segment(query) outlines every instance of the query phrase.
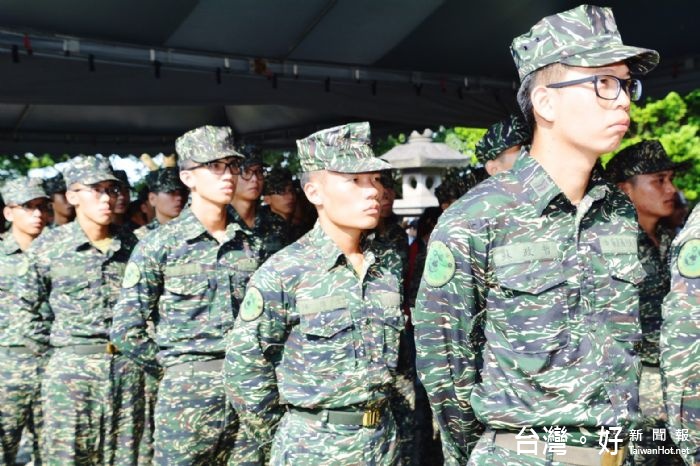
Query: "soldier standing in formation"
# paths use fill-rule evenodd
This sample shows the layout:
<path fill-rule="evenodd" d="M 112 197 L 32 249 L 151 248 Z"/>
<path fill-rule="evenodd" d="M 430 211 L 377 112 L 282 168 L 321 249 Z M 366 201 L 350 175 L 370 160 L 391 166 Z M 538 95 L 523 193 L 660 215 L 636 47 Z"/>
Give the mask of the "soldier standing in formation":
<path fill-rule="evenodd" d="M 229 335 L 224 374 L 226 387 L 241 417 L 242 426 L 264 451 L 271 447 L 271 464 L 383 464 L 396 464 L 398 457 L 396 425 L 388 405 L 388 398 L 396 377 L 399 357 L 399 339 L 405 323 L 400 304 L 401 266 L 399 257 L 394 251 L 375 248 L 365 234 L 375 228 L 379 219 L 382 188 L 378 171 L 389 168 L 386 163 L 374 157 L 369 144 L 369 124 L 354 123 L 321 131 L 297 142 L 303 172 L 302 183 L 306 196 L 318 209 L 319 221 L 309 233 L 268 260 L 253 276 L 234 329 Z"/>
<path fill-rule="evenodd" d="M 74 206 L 70 204 L 66 198 L 66 185 L 63 175 L 59 172 L 58 174 L 43 181 L 44 190 L 49 197 L 52 207 L 52 220 L 48 226 L 51 228 L 73 221 L 75 217 L 75 210 Z"/>
<path fill-rule="evenodd" d="M 146 176 L 146 181 L 148 192 L 148 201 L 154 208 L 155 212 L 155 216 L 151 222 L 133 231 L 139 240 L 143 238 L 147 233 L 157 229 L 164 224 L 179 216 L 187 201 L 188 197 L 189 191 L 180 178 L 180 173 L 177 167 L 173 166 L 166 166 L 151 172 Z"/>
<path fill-rule="evenodd" d="M 5 465 L 14 465 L 23 429 L 27 428 L 33 437 L 33 464 L 41 464 L 40 441 L 42 418 L 40 398 L 40 385 L 44 359 L 25 346 L 21 337 L 22 329 L 15 326 L 16 317 L 13 312 L 13 288 L 16 276 L 23 273 L 29 264 L 24 252 L 41 233 L 47 223 L 50 210 L 48 197 L 41 185 L 41 180 L 21 177 L 6 182 L 1 191 L 2 197 L 5 203 L 4 216 L 11 224 L 10 230 L 3 235 L 0 242 L 0 403 L 1 410 L 0 421 L 0 451 Z"/>
<path fill-rule="evenodd" d="M 41 354 L 51 346 L 53 351 L 46 366 L 41 388 L 44 425 L 42 440 L 42 458 L 46 464 L 133 464 L 136 460 L 136 450 L 142 431 L 143 380 L 141 374 L 128 359 L 118 354 L 109 339 L 113 311 L 124 269 L 136 240 L 134 236 L 110 225 L 119 189 L 108 160 L 100 157 L 83 156 L 73 158 L 63 173 L 68 186 L 67 199 L 76 208 L 76 220 L 48 232 L 33 242 L 28 251 L 29 266 L 21 270 L 17 277 L 18 319 L 25 345 L 37 354 Z M 46 304 L 50 305 L 51 316 L 45 315 Z"/>
<path fill-rule="evenodd" d="M 634 442 L 637 447 L 648 448 L 661 446 L 669 448 L 674 445 L 670 435 L 663 441 L 655 441 L 653 432 L 664 427 L 664 423 L 667 418 L 663 402 L 661 379 L 659 369 L 659 335 L 662 322 L 662 302 L 670 287 L 669 253 L 674 232 L 661 221 L 673 214 L 677 190 L 673 184 L 674 174 L 688 165 L 671 162 L 659 140 L 647 140 L 627 147 L 614 156 L 606 166 L 607 178 L 616 185 L 630 198 L 636 209 L 639 224 L 638 239 L 638 256 L 646 274 L 639 288 L 639 303 L 642 338 L 639 354 L 643 365 L 639 389 L 639 404 L 642 415 L 642 439 Z M 683 464 L 678 455 L 658 454 L 637 454 L 635 458 L 635 465 L 655 465 L 663 458 L 664 464 Z"/>
<path fill-rule="evenodd" d="M 688 220 L 686 225 L 673 242 L 671 256 L 671 288 L 663 303 L 663 321 L 660 337 L 660 360 L 665 402 L 668 416 L 667 425 L 679 446 L 689 452 L 682 456 L 688 465 L 700 466 L 700 404 L 698 398 L 700 391 L 700 301 L 700 206 L 696 206 Z"/>
<path fill-rule="evenodd" d="M 521 114 L 511 114 L 508 119 L 499 122 L 491 126 L 475 147 L 475 152 L 478 160 L 484 167 L 489 176 L 511 169 L 519 155 L 523 146 L 530 144 L 531 138 L 529 127 Z"/>
<path fill-rule="evenodd" d="M 622 459 L 625 433 L 640 420 L 637 403 L 639 361 L 633 346 L 640 337 L 637 286 L 645 274 L 637 257 L 637 232 L 634 208 L 625 195 L 601 178 L 599 156 L 617 148 L 629 126 L 630 101 L 640 98 L 641 84 L 629 74 L 645 74 L 658 63 L 658 52 L 623 45 L 610 9 L 584 5 L 540 20 L 528 33 L 514 39 L 511 49 L 521 80 L 518 101 L 527 121 L 535 128 L 531 150 L 522 152 L 512 169 L 485 180 L 443 213 L 431 238 L 423 278 L 414 315 L 418 373 L 428 393 L 441 433 L 446 463 L 481 465 L 506 464 L 545 465 L 554 462 L 592 464 Z M 544 428 L 565 443 L 563 451 L 550 448 Z M 482 347 L 471 333 L 480 320 L 486 340 Z M 519 440 L 530 440 L 530 448 L 520 451 Z M 483 368 L 477 372 L 478 351 L 483 353 Z M 487 428 L 479 438 L 480 421 Z"/>
<path fill-rule="evenodd" d="M 248 246 L 240 225 L 232 219 L 228 207 L 233 198 L 243 156 L 234 147 L 230 128 L 206 126 L 185 133 L 176 142 L 181 179 L 191 191 L 191 204 L 180 216 L 146 236 L 135 249 L 125 273 L 120 299 L 115 311 L 115 323 L 111 334 L 118 348 L 156 377 L 163 371 L 155 412 L 155 463 L 161 465 L 200 465 L 225 464 L 231 455 L 236 460 L 240 445 L 237 438 L 238 424 L 236 414 L 226 401 L 221 374 L 225 349 L 224 337 L 232 329 L 248 278 L 259 262 Z M 150 319 L 155 323 L 155 340 L 148 335 L 146 322 Z"/>

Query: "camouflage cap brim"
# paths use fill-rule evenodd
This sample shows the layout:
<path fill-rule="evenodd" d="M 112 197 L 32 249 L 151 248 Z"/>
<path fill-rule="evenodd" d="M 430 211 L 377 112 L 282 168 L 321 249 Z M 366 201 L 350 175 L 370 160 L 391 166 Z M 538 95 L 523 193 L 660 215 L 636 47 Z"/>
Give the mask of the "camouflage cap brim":
<path fill-rule="evenodd" d="M 213 154 L 197 154 L 190 157 L 190 161 L 191 160 L 197 163 L 205 163 L 214 161 L 219 160 L 230 157 L 236 157 L 241 159 L 245 159 L 245 155 L 233 150 L 229 150 Z"/>
<path fill-rule="evenodd" d="M 108 181 L 113 181 L 121 183 L 121 180 L 115 176 L 108 173 L 92 173 L 88 174 L 79 179 L 73 180 L 72 179 L 70 185 L 77 183 L 80 183 L 86 185 L 92 185 L 97 184 L 101 182 Z"/>
<path fill-rule="evenodd" d="M 389 163 L 381 159 L 374 157 L 359 158 L 349 157 L 348 158 L 338 157 L 328 163 L 326 170 L 342 173 L 358 173 L 373 172 L 391 169 L 392 167 Z"/>
<path fill-rule="evenodd" d="M 598 67 L 620 62 L 625 62 L 629 68 L 631 74 L 638 75 L 642 75 L 646 74 L 655 68 L 659 62 L 659 56 L 658 52 L 648 49 L 618 44 L 609 44 L 596 50 L 583 50 L 575 55 L 561 60 L 562 64 L 573 66 L 588 67 Z"/>

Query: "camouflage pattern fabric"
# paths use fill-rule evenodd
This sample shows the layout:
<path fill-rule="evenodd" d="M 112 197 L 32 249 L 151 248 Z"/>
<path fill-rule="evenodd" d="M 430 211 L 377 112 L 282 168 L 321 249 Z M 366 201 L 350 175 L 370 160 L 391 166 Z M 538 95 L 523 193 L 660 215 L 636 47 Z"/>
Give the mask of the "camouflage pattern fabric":
<path fill-rule="evenodd" d="M 122 170 L 113 170 L 114 176 L 116 176 L 121 184 L 125 185 L 126 187 L 130 187 L 130 185 L 126 171 Z"/>
<path fill-rule="evenodd" d="M 221 244 L 210 234 L 187 207 L 180 216 L 146 236 L 135 249 L 126 272 L 119 302 L 116 307 L 112 338 L 120 350 L 141 365 L 152 375 L 157 375 L 165 368 L 165 379 L 160 383 L 156 408 L 155 455 L 158 464 L 174 464 L 175 458 L 195 458 L 187 455 L 225 457 L 237 448 L 226 440 L 232 427 L 227 420 L 228 413 L 222 385 L 210 384 L 212 390 L 193 392 L 181 384 L 170 384 L 169 368 L 187 363 L 198 363 L 223 359 L 225 350 L 225 336 L 231 329 L 249 277 L 259 264 L 254 251 L 248 247 L 240 226 L 229 217 L 227 221 L 226 238 Z M 198 434 L 199 416 L 218 417 L 220 421 L 216 430 L 208 428 Z M 147 329 L 148 319 L 155 323 L 155 340 L 150 336 Z M 179 410 L 180 405 L 189 404 L 198 406 L 199 410 Z M 177 429 L 184 440 L 180 442 L 158 440 L 175 438 Z M 183 397 L 181 402 L 175 402 L 178 396 Z"/>
<path fill-rule="evenodd" d="M 281 421 L 273 443 L 270 464 L 282 466 L 312 465 L 317 466 L 356 465 L 390 465 L 411 463 L 399 463 L 396 428 L 390 414 L 384 417 L 382 424 L 377 429 L 349 428 L 345 426 L 319 423 L 299 417 L 292 413 L 287 413 Z"/>
<path fill-rule="evenodd" d="M 10 324 L 13 319 L 11 310 L 15 309 L 13 293 L 14 284 L 17 274 L 27 268 L 29 263 L 10 231 L 2 236 L 0 243 L 0 404 L 2 412 L 0 416 L 0 435 L 4 464 L 14 465 L 23 428 L 27 428 L 32 433 L 34 440 L 33 456 L 36 464 L 40 463 L 39 441 L 42 421 L 39 393 L 41 373 L 44 360 L 32 354 L 23 354 L 16 352 L 25 350 L 21 336 L 17 331 L 21 328 Z"/>
<path fill-rule="evenodd" d="M 400 299 L 400 259 L 391 251 L 376 248 L 368 242 L 363 243 L 365 270 L 359 275 L 318 224 L 299 240 L 273 256 L 253 275 L 233 331 L 228 335 L 224 377 L 226 390 L 241 419 L 241 427 L 266 451 L 276 437 L 271 457 L 282 459 L 297 452 L 303 440 L 317 435 L 305 453 L 324 457 L 330 462 L 341 455 L 355 458 L 362 453 L 348 449 L 357 448 L 357 435 L 372 436 L 370 428 L 324 426 L 302 437 L 281 437 L 297 433 L 297 423 L 286 428 L 278 435 L 274 435 L 285 405 L 303 409 L 336 409 L 362 406 L 386 399 L 396 377 L 399 360 L 399 342 L 404 323 Z M 382 423 L 384 432 L 371 447 L 364 445 L 364 451 L 380 449 L 379 443 L 392 444 L 394 428 Z M 324 449 L 333 441 L 337 446 L 329 451 Z M 346 444 L 348 451 L 339 451 Z"/>
<path fill-rule="evenodd" d="M 370 126 L 368 122 L 352 123 L 322 130 L 302 139 L 297 141 L 298 154 L 302 172 L 308 172 L 320 170 L 327 170 L 344 173 L 355 173 L 379 171 L 391 168 L 390 164 L 380 159 L 376 158 L 370 146 Z"/>
<path fill-rule="evenodd" d="M 398 216 L 394 215 L 390 217 L 382 219 L 382 223 L 386 226 L 380 231 L 375 229 L 375 241 L 387 248 L 395 251 L 400 257 L 402 264 L 402 270 L 406 270 L 408 258 L 408 241 L 407 234 L 400 224 Z"/>
<path fill-rule="evenodd" d="M 263 195 L 278 194 L 283 192 L 288 186 L 293 185 L 293 180 L 291 172 L 285 168 L 274 167 L 270 171 L 265 179 L 263 190 Z"/>
<path fill-rule="evenodd" d="M 136 229 L 133 232 L 137 239 L 140 241 L 148 234 L 153 231 L 156 230 L 162 226 L 158 219 L 154 218 L 151 222 Z"/>
<path fill-rule="evenodd" d="M 232 129 L 229 127 L 203 126 L 192 130 L 179 137 L 176 141 L 175 145 L 178 156 L 178 164 L 182 167 L 185 162 L 189 160 L 198 163 L 204 163 L 228 157 L 234 157 L 245 158 L 234 148 Z"/>
<path fill-rule="evenodd" d="M 608 178 L 613 182 L 621 182 L 629 179 L 636 175 L 656 173 L 667 170 L 683 170 L 692 165 L 692 161 L 687 161 L 676 163 L 671 160 L 661 144 L 659 140 L 645 140 L 627 147 L 616 154 L 606 165 L 606 173 Z"/>
<path fill-rule="evenodd" d="M 256 258 L 259 264 L 263 263 L 272 255 L 287 245 L 291 242 L 291 234 L 289 225 L 283 218 L 273 213 L 268 209 L 257 208 L 254 225 L 250 229 L 233 207 L 228 207 L 229 214 L 234 222 L 238 224 L 242 233 L 245 237 L 245 247 L 251 250 L 252 256 Z"/>
<path fill-rule="evenodd" d="M 581 5 L 570 10 L 543 18 L 526 33 L 513 40 L 510 49 L 521 80 L 535 70 L 554 63 L 584 67 L 595 67 L 625 61 L 633 74 L 645 74 L 655 68 L 659 61 L 659 54 L 654 50 L 623 45 L 611 8 L 586 5 Z"/>
<path fill-rule="evenodd" d="M 16 288 L 18 298 L 17 327 L 25 345 L 39 353 L 50 343 L 56 350 L 46 369 L 46 378 L 41 390 L 45 426 L 42 448 L 43 459 L 50 464 L 65 464 L 103 455 L 120 459 L 117 463 L 129 464 L 137 451 L 142 427 L 142 408 L 137 394 L 142 393 L 142 378 L 137 368 L 119 362 L 119 357 L 106 354 L 113 309 L 126 263 L 136 239 L 116 229 L 111 230 L 112 242 L 104 253 L 91 244 L 77 221 L 46 232 L 34 241 L 27 252 L 30 264 L 17 279 Z M 85 345 L 104 345 L 105 353 L 94 355 L 72 354 L 74 348 Z M 105 417 L 103 408 L 96 410 L 95 403 L 113 407 L 112 418 Z M 47 303 L 53 315 L 43 315 Z M 95 396 L 96 385 L 102 394 Z M 96 451 L 98 445 L 105 449 Z"/>
<path fill-rule="evenodd" d="M 664 387 L 664 395 L 668 416 L 667 427 L 674 432 L 681 429 L 688 429 L 688 437 L 677 442 L 681 448 L 689 449 L 690 453 L 683 457 L 688 465 L 700 462 L 700 347 L 698 343 L 700 339 L 700 207 L 695 207 L 684 228 L 675 239 L 672 246 L 671 261 L 671 289 L 663 303 L 663 321 L 660 340 L 661 370 Z"/>
<path fill-rule="evenodd" d="M 635 210 L 625 195 L 600 178 L 600 167 L 595 167 L 587 193 L 575 208 L 533 157 L 519 157 L 511 171 L 503 172 L 481 183 L 443 213 L 429 243 L 426 264 L 414 314 L 418 374 L 428 393 L 440 429 L 446 464 L 464 464 L 480 429 L 479 421 L 492 429 L 518 430 L 523 426 L 566 426 L 573 440 L 584 436 L 589 446 L 597 446 L 597 426 L 617 426 L 626 431 L 639 421 L 637 401 L 640 363 L 633 344 L 641 338 L 637 287 L 645 275 L 637 257 L 637 230 Z M 487 342 L 480 344 L 471 331 L 478 326 L 482 328 Z M 479 350 L 483 352 L 483 368 L 476 374 Z"/>
<path fill-rule="evenodd" d="M 58 193 L 65 193 L 67 190 L 66 184 L 63 175 L 59 172 L 58 174 L 52 177 L 43 180 L 43 186 L 45 191 L 48 196 Z"/>
<path fill-rule="evenodd" d="M 510 148 L 515 146 L 529 144 L 531 140 L 530 129 L 521 114 L 511 114 L 507 119 L 490 126 L 482 138 L 475 146 L 475 151 L 477 158 L 481 164 L 485 164 L 487 161 L 496 159 L 501 153 Z"/>
<path fill-rule="evenodd" d="M 181 181 L 178 168 L 172 167 L 165 167 L 148 173 L 145 179 L 149 192 L 158 193 L 167 193 L 179 191 L 184 192 L 190 192 L 186 185 Z"/>
<path fill-rule="evenodd" d="M 43 188 L 41 179 L 25 177 L 17 177 L 5 182 L 0 191 L 2 198 L 6 205 L 22 205 L 34 199 L 41 198 L 48 198 Z"/>
<path fill-rule="evenodd" d="M 440 185 L 436 187 L 434 193 L 440 204 L 451 202 L 457 200 L 472 188 L 489 176 L 483 168 L 471 168 L 467 170 L 460 168 L 449 168 L 443 177 Z"/>
<path fill-rule="evenodd" d="M 252 144 L 245 144 L 238 147 L 238 152 L 242 154 L 245 157 L 241 164 L 244 167 L 256 165 L 267 166 L 263 160 L 263 155 L 261 150 L 259 146 Z"/>
<path fill-rule="evenodd" d="M 101 156 L 76 156 L 70 160 L 63 172 L 65 182 L 68 187 L 76 183 L 81 183 L 85 185 L 95 184 L 104 181 L 110 181 L 121 182 L 115 175 L 108 159 Z"/>

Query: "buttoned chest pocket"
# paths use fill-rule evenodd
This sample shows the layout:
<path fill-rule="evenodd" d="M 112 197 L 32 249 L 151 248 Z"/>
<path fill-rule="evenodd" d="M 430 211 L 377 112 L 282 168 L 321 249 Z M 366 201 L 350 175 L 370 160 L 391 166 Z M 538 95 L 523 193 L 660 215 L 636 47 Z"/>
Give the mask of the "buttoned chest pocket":
<path fill-rule="evenodd" d="M 356 368 L 356 339 L 354 333 L 355 325 L 346 299 L 342 297 L 327 297 L 314 300 L 299 300 L 296 307 L 300 315 L 299 329 L 302 337 L 301 342 L 301 348 L 305 365 L 310 371 L 320 374 L 337 374 Z"/>
<path fill-rule="evenodd" d="M 596 287 L 596 308 L 604 310 L 605 324 L 609 327 L 613 337 L 621 341 L 641 341 L 641 333 L 639 307 L 639 286 L 646 275 L 636 253 L 603 254 L 609 278 L 604 286 Z"/>
<path fill-rule="evenodd" d="M 401 310 L 400 305 L 400 297 L 399 293 L 384 293 L 378 297 L 383 313 L 383 352 L 387 367 L 394 369 L 398 367 L 402 333 L 405 327 L 405 316 Z"/>
<path fill-rule="evenodd" d="M 162 311 L 160 318 L 166 321 L 185 321 L 196 318 L 207 311 L 210 298 L 209 293 L 209 283 L 208 278 L 204 275 L 184 275 L 180 276 L 166 276 L 164 279 L 164 290 L 161 300 Z"/>
<path fill-rule="evenodd" d="M 517 353 L 542 355 L 543 363 L 548 354 L 566 346 L 570 337 L 568 327 L 569 311 L 567 301 L 568 289 L 561 262 L 553 260 L 540 260 L 504 265 L 493 269 L 497 283 L 495 288 L 488 292 L 488 317 L 496 328 L 501 331 L 510 350 Z"/>

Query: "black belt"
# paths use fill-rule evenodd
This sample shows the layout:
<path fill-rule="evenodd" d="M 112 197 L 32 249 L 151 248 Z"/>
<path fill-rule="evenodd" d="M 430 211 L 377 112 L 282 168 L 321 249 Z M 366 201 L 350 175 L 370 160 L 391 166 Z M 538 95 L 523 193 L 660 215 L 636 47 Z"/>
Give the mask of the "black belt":
<path fill-rule="evenodd" d="M 345 409 L 310 409 L 291 406 L 289 411 L 306 419 L 336 425 L 351 425 L 360 426 L 368 428 L 376 428 L 380 423 L 384 415 L 385 400 L 379 400 L 360 407 L 352 407 Z"/>
<path fill-rule="evenodd" d="M 113 343 L 109 342 L 108 343 L 79 345 L 73 345 L 58 347 L 57 350 L 69 352 L 78 355 L 108 354 L 113 355 L 119 354 L 117 347 Z"/>

